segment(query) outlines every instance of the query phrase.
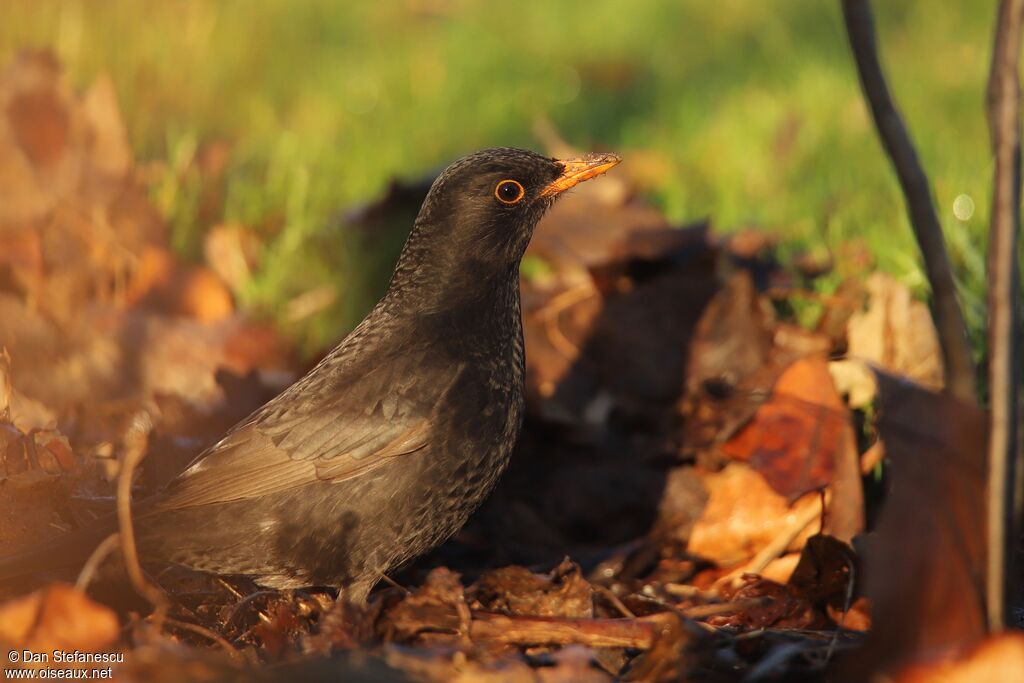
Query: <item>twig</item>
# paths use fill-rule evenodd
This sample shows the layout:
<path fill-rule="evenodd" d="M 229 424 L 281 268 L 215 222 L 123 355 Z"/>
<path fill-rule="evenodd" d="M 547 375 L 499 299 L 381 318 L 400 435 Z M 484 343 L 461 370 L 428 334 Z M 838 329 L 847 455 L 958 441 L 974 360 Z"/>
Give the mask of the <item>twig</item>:
<path fill-rule="evenodd" d="M 885 455 L 884 443 L 880 440 L 870 446 L 861 456 L 860 469 L 862 475 L 866 476 L 870 474 L 880 462 L 884 461 Z"/>
<path fill-rule="evenodd" d="M 540 617 L 510 616 L 485 612 L 473 612 L 470 632 L 472 639 L 516 645 L 556 645 L 579 644 L 595 647 L 622 647 L 649 650 L 667 618 L 678 618 L 668 612 L 634 619 L 582 619 L 558 617 Z"/>
<path fill-rule="evenodd" d="M 125 451 L 118 478 L 117 489 L 117 514 L 122 553 L 127 574 L 133 586 L 140 595 L 146 599 L 162 614 L 167 602 L 163 592 L 146 578 L 139 562 L 131 512 L 131 488 L 134 471 L 146 453 L 146 436 L 152 427 L 148 414 L 143 412 L 136 416 L 131 427 L 125 437 Z"/>
<path fill-rule="evenodd" d="M 693 619 L 702 619 L 723 614 L 730 614 L 753 608 L 763 607 L 771 604 L 775 600 L 768 596 L 761 596 L 741 599 L 722 603 L 716 603 L 694 606 L 680 610 L 685 617 Z"/>
<path fill-rule="evenodd" d="M 907 205 L 910 222 L 923 257 L 924 267 L 933 295 L 935 320 L 942 347 L 947 392 L 965 401 L 976 402 L 974 367 L 962 312 L 956 294 L 956 287 L 946 251 L 944 239 L 932 199 L 929 181 L 919 160 L 911 139 L 886 83 L 878 57 L 872 14 L 868 0 L 841 0 L 846 28 L 864 94 L 869 104 L 875 125 L 884 147 L 896 171 Z"/>
<path fill-rule="evenodd" d="M 635 618 L 636 616 L 611 589 L 595 583 L 594 588 L 606 599 L 624 616 L 630 618 Z"/>
<path fill-rule="evenodd" d="M 1016 320 L 1019 276 L 1017 271 L 1021 177 L 1019 64 L 1024 0 L 1000 0 L 987 91 L 987 106 L 994 161 L 994 181 L 988 261 L 988 280 L 990 426 L 988 484 L 988 559 L 986 589 L 988 624 L 991 631 L 1003 630 L 1006 604 L 1006 554 L 1008 517 L 1014 516 L 1009 484 L 1011 468 L 1016 456 L 1017 407 L 1020 369 L 1015 354 L 1018 328 Z"/>
<path fill-rule="evenodd" d="M 115 532 L 106 537 L 94 550 L 82 568 L 76 580 L 75 588 L 83 593 L 91 583 L 99 567 L 111 552 L 119 543 L 119 535 Z"/>

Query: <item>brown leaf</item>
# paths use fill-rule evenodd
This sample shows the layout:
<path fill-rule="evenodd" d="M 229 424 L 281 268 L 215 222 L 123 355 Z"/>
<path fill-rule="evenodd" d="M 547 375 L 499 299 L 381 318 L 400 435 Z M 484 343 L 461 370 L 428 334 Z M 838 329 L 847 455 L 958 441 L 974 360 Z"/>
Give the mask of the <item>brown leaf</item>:
<path fill-rule="evenodd" d="M 593 591 L 590 585 L 582 576 L 579 566 L 566 560 L 548 575 L 536 574 L 523 567 L 511 566 L 487 572 L 475 583 L 470 592 L 474 599 L 473 608 L 518 615 L 580 617 L 593 617 Z"/>
<path fill-rule="evenodd" d="M 113 180 L 122 180 L 133 164 L 133 157 L 124 123 L 121 116 L 114 84 L 109 75 L 103 74 L 91 85 L 82 102 L 82 110 L 90 128 L 90 140 L 89 157 L 94 172 Z"/>
<path fill-rule="evenodd" d="M 857 557 L 850 546 L 831 536 L 822 533 L 809 538 L 800 556 L 800 560 L 788 582 L 789 585 L 800 590 L 804 596 L 818 604 L 828 604 L 841 609 L 845 608 L 848 597 L 852 603 L 858 571 Z"/>
<path fill-rule="evenodd" d="M 1024 636 L 1016 631 L 990 637 L 968 652 L 951 660 L 914 665 L 900 672 L 893 680 L 897 683 L 974 683 L 987 682 L 1012 683 L 1024 683 Z"/>
<path fill-rule="evenodd" d="M 203 248 L 206 262 L 213 270 L 235 293 L 248 285 L 252 273 L 258 265 L 259 257 L 262 245 L 255 233 L 238 224 L 221 224 L 213 227 L 205 235 Z"/>
<path fill-rule="evenodd" d="M 767 401 L 759 406 L 751 422 L 720 448 L 725 454 L 737 460 L 747 462 L 762 475 L 775 490 L 789 499 L 797 498 L 805 493 L 832 485 L 832 494 L 828 517 L 830 533 L 848 542 L 863 529 L 863 499 L 856 442 L 849 412 L 835 388 L 825 358 L 821 356 L 808 356 L 793 363 L 779 376 Z"/>
<path fill-rule="evenodd" d="M 414 640 L 421 634 L 441 633 L 447 636 L 452 636 L 461 632 L 468 633 L 470 614 L 458 574 L 444 567 L 439 567 L 430 572 L 422 586 L 392 607 L 386 609 L 378 621 L 378 629 L 382 630 L 387 640 L 402 642 Z"/>
<path fill-rule="evenodd" d="M 48 52 L 23 52 L 0 73 L 0 230 L 9 226 L 23 226 L 42 217 L 53 208 L 58 200 L 71 194 L 79 186 L 82 172 L 82 146 L 86 136 L 85 125 L 73 107 L 73 94 L 55 57 Z"/>
<path fill-rule="evenodd" d="M 707 623 L 720 627 L 737 627 L 753 629 L 767 628 L 812 629 L 826 628 L 830 625 L 830 621 L 822 610 L 817 609 L 811 600 L 798 588 L 777 583 L 755 575 L 745 575 L 743 584 L 731 595 L 731 601 L 739 601 L 751 598 L 771 598 L 763 603 L 741 609 L 734 613 L 709 618 Z"/>
<path fill-rule="evenodd" d="M 704 512 L 693 528 L 687 548 L 688 552 L 723 566 L 732 566 L 747 561 L 779 535 L 789 529 L 802 510 L 817 503 L 817 494 L 808 494 L 790 506 L 784 497 L 773 491 L 761 475 L 746 465 L 732 462 L 719 472 L 706 475 L 704 484 L 709 496 Z M 799 547 L 807 537 L 817 531 L 818 523 L 812 523 L 792 545 Z"/>
<path fill-rule="evenodd" d="M 156 247 L 147 247 L 143 251 L 129 287 L 128 302 L 158 312 L 184 316 L 207 322 L 222 320 L 230 316 L 234 309 L 232 295 L 226 286 L 214 272 L 207 268 L 182 264 L 168 250 Z"/>
<path fill-rule="evenodd" d="M 772 320 L 756 291 L 751 276 L 745 271 L 739 271 L 714 296 L 705 308 L 695 329 L 686 364 L 686 390 L 680 407 L 684 416 L 683 445 L 686 450 L 700 449 L 728 438 L 750 419 L 780 370 L 772 360 Z"/>
<path fill-rule="evenodd" d="M 119 638 L 119 627 L 116 615 L 109 608 L 94 602 L 82 593 L 65 584 L 53 584 L 48 587 L 25 596 L 0 604 L 0 641 L 11 648 L 31 650 L 35 652 L 49 652 L 55 649 L 72 651 L 97 652 L 109 651 Z"/>
<path fill-rule="evenodd" d="M 18 93 L 7 105 L 7 115 L 18 145 L 32 163 L 37 166 L 47 166 L 55 164 L 63 155 L 67 147 L 70 127 L 67 112 L 55 92 L 45 88 L 37 88 L 32 90 Z"/>
<path fill-rule="evenodd" d="M 751 422 L 734 437 L 722 445 L 722 451 L 733 459 L 749 463 L 778 492 L 788 498 L 797 497 L 809 491 L 822 488 L 832 481 L 836 458 L 841 442 L 852 436 L 848 414 L 832 383 L 827 364 L 822 357 L 815 356 L 802 359 L 789 366 L 775 383 L 770 398 L 758 408 Z"/>
<path fill-rule="evenodd" d="M 875 364 L 891 372 L 905 376 L 928 388 L 937 389 L 943 387 L 943 373 L 942 358 L 937 336 L 930 312 L 925 304 L 914 300 L 908 288 L 891 276 L 878 272 L 869 276 L 866 284 L 869 295 L 868 310 L 853 315 L 848 322 L 848 356 Z"/>
<path fill-rule="evenodd" d="M 986 415 L 976 407 L 879 373 L 880 405 L 877 427 L 891 464 L 892 485 L 878 524 L 876 538 L 871 539 L 867 549 L 867 591 L 875 609 L 874 626 L 867 647 L 851 664 L 870 662 L 877 667 L 890 667 L 918 655 L 938 653 L 970 645 L 982 637 L 985 631 L 983 587 L 985 552 L 985 462 L 987 426 Z"/>

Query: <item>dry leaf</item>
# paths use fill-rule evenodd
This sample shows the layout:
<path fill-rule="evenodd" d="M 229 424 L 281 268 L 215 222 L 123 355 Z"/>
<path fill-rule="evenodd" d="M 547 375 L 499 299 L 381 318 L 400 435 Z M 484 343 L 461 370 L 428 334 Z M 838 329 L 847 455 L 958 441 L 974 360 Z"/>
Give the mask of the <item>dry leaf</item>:
<path fill-rule="evenodd" d="M 82 110 L 91 130 L 90 143 L 90 161 L 98 174 L 117 181 L 122 180 L 132 166 L 133 157 L 124 123 L 121 116 L 114 84 L 109 75 L 103 74 L 91 85 L 82 102 Z"/>
<path fill-rule="evenodd" d="M 832 484 L 833 493 L 829 510 L 829 533 L 849 542 L 863 527 L 863 505 L 858 454 L 849 412 L 833 385 L 826 360 L 820 356 L 810 356 L 794 362 L 779 376 L 767 401 L 759 406 L 752 421 L 735 436 L 721 446 L 721 451 L 734 459 L 749 463 L 778 492 L 790 500 Z"/>
<path fill-rule="evenodd" d="M 987 421 L 985 414 L 975 407 L 879 372 L 880 408 L 877 428 L 886 450 L 893 482 L 874 536 L 868 544 L 866 557 L 867 593 L 875 608 L 874 626 L 867 646 L 851 663 L 857 675 L 867 673 L 855 667 L 871 662 L 872 669 L 891 667 L 918 656 L 931 656 L 967 646 L 983 637 L 985 630 L 983 587 L 985 552 L 985 472 Z"/>
<path fill-rule="evenodd" d="M 593 617 L 593 591 L 590 585 L 583 577 L 578 566 L 571 562 L 564 562 L 547 575 L 535 574 L 524 567 L 511 566 L 487 572 L 474 585 L 471 592 L 475 599 L 474 608 L 516 615 L 578 617 L 586 618 Z"/>
<path fill-rule="evenodd" d="M 731 566 L 747 561 L 774 539 L 779 534 L 789 529 L 804 509 L 817 504 L 818 494 L 808 494 L 789 506 L 786 499 L 771 488 L 762 476 L 748 466 L 740 463 L 731 463 L 719 472 L 708 474 L 703 481 L 709 496 L 703 515 L 694 525 L 687 548 L 689 553 L 705 558 L 721 566 Z M 792 546 L 801 547 L 806 538 L 817 532 L 819 524 L 815 522 L 806 529 Z"/>
<path fill-rule="evenodd" d="M 1011 632 L 990 637 L 968 652 L 950 661 L 914 665 L 899 673 L 894 679 L 895 683 L 1024 683 L 1024 635 L 1016 632 Z"/>
<path fill-rule="evenodd" d="M 868 292 L 868 307 L 866 311 L 854 314 L 848 322 L 848 357 L 870 362 L 890 372 L 903 375 L 926 387 L 938 389 L 943 386 L 943 371 L 941 351 L 931 315 L 925 304 L 914 300 L 908 288 L 891 276 L 878 272 L 869 276 L 866 285 Z"/>
<path fill-rule="evenodd" d="M 29 595 L 0 604 L 0 641 L 10 648 L 27 649 L 36 652 L 49 652 L 55 649 L 89 652 L 109 652 L 119 638 L 119 626 L 117 618 L 112 610 L 95 602 L 76 589 L 63 584 L 53 584 Z"/>

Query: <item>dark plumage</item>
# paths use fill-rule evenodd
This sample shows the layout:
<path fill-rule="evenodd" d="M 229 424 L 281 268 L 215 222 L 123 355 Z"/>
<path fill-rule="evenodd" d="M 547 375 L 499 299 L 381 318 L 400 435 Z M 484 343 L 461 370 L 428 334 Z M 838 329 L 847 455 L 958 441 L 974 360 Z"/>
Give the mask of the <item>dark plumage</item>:
<path fill-rule="evenodd" d="M 470 155 L 450 165 L 433 184 L 402 252 L 386 294 L 359 326 L 309 373 L 234 428 L 201 455 L 158 496 L 136 507 L 136 533 L 143 558 L 223 574 L 250 576 L 260 584 L 280 588 L 323 585 L 343 586 L 349 599 L 362 601 L 383 573 L 439 544 L 457 530 L 486 496 L 505 467 L 523 421 L 524 361 L 518 273 L 520 262 L 538 220 L 560 192 L 617 164 L 618 156 L 603 154 L 562 162 L 517 149 L 490 149 Z M 27 570 L 26 561 L 17 558 L 0 563 L 0 579 Z"/>

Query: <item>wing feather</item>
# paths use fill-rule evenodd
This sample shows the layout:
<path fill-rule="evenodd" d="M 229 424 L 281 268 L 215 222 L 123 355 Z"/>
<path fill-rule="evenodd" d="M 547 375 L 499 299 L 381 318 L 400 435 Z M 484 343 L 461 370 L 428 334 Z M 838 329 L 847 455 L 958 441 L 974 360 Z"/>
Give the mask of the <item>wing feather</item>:
<path fill-rule="evenodd" d="M 305 377 L 233 429 L 226 437 L 201 455 L 171 484 L 153 509 L 182 508 L 250 499 L 319 481 L 338 483 L 366 474 L 394 458 L 419 452 L 429 445 L 438 407 L 465 368 L 448 369 L 442 381 L 433 382 L 434 392 L 409 391 L 415 384 L 405 377 L 397 377 L 395 368 L 384 366 L 365 373 L 345 372 L 330 385 L 330 395 L 311 400 L 302 393 L 309 390 L 310 376 Z"/>

